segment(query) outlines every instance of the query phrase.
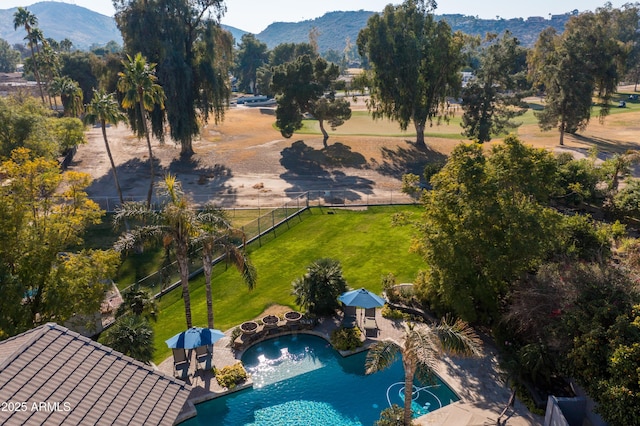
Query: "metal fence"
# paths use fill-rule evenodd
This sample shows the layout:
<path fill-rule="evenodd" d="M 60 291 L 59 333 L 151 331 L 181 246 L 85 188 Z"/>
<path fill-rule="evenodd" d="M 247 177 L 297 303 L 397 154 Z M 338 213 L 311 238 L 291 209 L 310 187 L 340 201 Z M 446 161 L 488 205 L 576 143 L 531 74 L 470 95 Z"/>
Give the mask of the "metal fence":
<path fill-rule="evenodd" d="M 277 236 L 279 227 L 290 227 L 292 220 L 302 220 L 300 215 L 309 208 L 306 194 L 304 193 L 278 207 L 271 209 L 256 219 L 240 227 L 246 236 L 247 244 L 254 243 L 260 244 Z M 181 284 L 177 262 L 175 261 L 155 272 L 139 280 L 136 284 L 148 289 L 157 297 L 170 291 Z M 197 252 L 189 261 L 190 279 L 202 273 L 202 258 Z M 213 261 L 214 265 L 224 259 L 221 255 Z"/>
<path fill-rule="evenodd" d="M 284 205 L 295 205 L 303 199 L 307 201 L 310 206 L 357 206 L 403 204 L 408 204 L 416 202 L 410 196 L 396 189 L 392 190 L 377 190 L 364 192 L 348 188 L 346 189 L 321 189 L 302 192 L 274 193 L 257 193 L 253 195 L 243 195 L 211 193 L 207 194 L 189 194 L 190 201 L 197 207 L 213 202 L 218 206 L 227 209 L 247 208 L 276 209 Z M 104 211 L 113 212 L 120 204 L 118 197 L 91 197 Z M 125 197 L 125 201 L 146 201 L 145 197 Z M 154 197 L 151 205 L 161 206 L 161 200 Z"/>

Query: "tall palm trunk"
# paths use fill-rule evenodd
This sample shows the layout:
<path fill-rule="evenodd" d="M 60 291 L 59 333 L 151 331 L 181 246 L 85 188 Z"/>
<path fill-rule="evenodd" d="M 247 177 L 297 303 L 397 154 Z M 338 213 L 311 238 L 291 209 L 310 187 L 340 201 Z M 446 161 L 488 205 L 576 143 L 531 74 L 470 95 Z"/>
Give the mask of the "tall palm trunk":
<path fill-rule="evenodd" d="M 143 94 L 139 92 L 140 98 L 139 104 L 141 113 L 141 118 L 143 125 L 146 138 L 149 156 L 150 168 L 150 185 L 148 190 L 147 199 L 147 207 L 151 208 L 150 207 L 154 184 L 155 178 L 155 174 L 154 161 L 150 138 L 146 119 L 145 110 L 143 102 Z M 139 91 L 142 92 L 142 90 Z"/>
<path fill-rule="evenodd" d="M 103 120 L 101 123 L 101 127 L 106 149 L 109 158 L 113 173 L 116 187 L 119 196 L 121 207 L 124 203 L 124 202 L 122 193 L 118 178 L 116 166 L 112 156 L 106 132 L 106 124 Z"/>
<path fill-rule="evenodd" d="M 202 248 L 203 252 L 203 270 L 205 278 L 206 294 L 207 315 L 208 323 L 208 327 L 214 329 L 214 317 L 212 299 L 212 289 L 211 285 L 212 269 L 212 254 L 213 248 L 208 243 L 204 243 Z"/>
<path fill-rule="evenodd" d="M 33 43 L 31 40 L 31 31 L 27 30 L 28 34 L 29 44 L 32 56 L 33 67 L 34 69 L 34 73 L 41 97 L 43 104 L 45 103 L 45 99 L 38 68 L 37 63 L 36 55 L 34 50 Z"/>
<path fill-rule="evenodd" d="M 179 270 L 182 289 L 182 293 L 185 309 L 185 316 L 187 329 L 192 328 L 192 319 L 190 302 L 189 283 L 188 253 L 188 251 L 186 244 L 180 243 L 176 243 L 176 254 Z"/>
<path fill-rule="evenodd" d="M 404 405 L 404 415 L 403 422 L 405 426 L 410 426 L 412 419 L 412 413 L 413 383 L 416 369 L 416 365 L 411 356 L 406 350 L 403 354 L 403 364 L 405 376 Z"/>

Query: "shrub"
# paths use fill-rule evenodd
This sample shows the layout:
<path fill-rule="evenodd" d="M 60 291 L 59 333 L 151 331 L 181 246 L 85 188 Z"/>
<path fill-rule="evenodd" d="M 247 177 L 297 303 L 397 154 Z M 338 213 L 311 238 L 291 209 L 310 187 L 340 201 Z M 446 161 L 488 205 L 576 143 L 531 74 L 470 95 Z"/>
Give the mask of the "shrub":
<path fill-rule="evenodd" d="M 350 351 L 362 346 L 362 342 L 360 339 L 361 334 L 360 330 L 356 327 L 352 328 L 346 328 L 342 327 L 333 331 L 330 340 L 335 349 L 342 351 Z"/>
<path fill-rule="evenodd" d="M 381 310 L 381 315 L 385 318 L 393 320 L 400 320 L 404 318 L 404 314 L 399 310 L 394 309 L 390 307 L 391 306 L 385 304 Z"/>
<path fill-rule="evenodd" d="M 234 365 L 225 367 L 219 370 L 214 367 L 213 371 L 219 385 L 228 389 L 233 389 L 239 384 L 245 381 L 248 376 L 241 362 L 239 362 Z"/>
<path fill-rule="evenodd" d="M 381 412 L 380 419 L 373 424 L 376 426 L 404 426 L 404 409 L 396 404 L 393 404 L 392 406 L 385 409 Z"/>

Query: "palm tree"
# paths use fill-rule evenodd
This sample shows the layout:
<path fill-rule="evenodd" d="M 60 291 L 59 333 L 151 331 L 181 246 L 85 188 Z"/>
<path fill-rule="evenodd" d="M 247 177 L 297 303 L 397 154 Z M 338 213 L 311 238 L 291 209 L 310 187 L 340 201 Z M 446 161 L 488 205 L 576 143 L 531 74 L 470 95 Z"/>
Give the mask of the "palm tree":
<path fill-rule="evenodd" d="M 65 76 L 63 79 L 60 89 L 61 102 L 62 102 L 64 110 L 64 116 L 71 117 L 77 117 L 81 115 L 83 111 L 83 92 L 78 83 L 70 78 Z"/>
<path fill-rule="evenodd" d="M 137 53 L 133 59 L 128 54 L 126 61 L 121 61 L 124 67 L 124 71 L 118 73 L 119 79 L 117 85 L 118 90 L 124 94 L 122 102 L 122 106 L 127 109 L 138 108 L 142 125 L 142 132 L 146 138 L 148 148 L 151 174 L 151 182 L 148 193 L 147 200 L 147 205 L 150 206 L 155 176 L 153 161 L 154 162 L 149 133 L 146 120 L 146 113 L 153 111 L 156 105 L 164 109 L 165 94 L 161 86 L 157 83 L 157 78 L 155 74 L 156 63 L 148 63 L 141 53 Z"/>
<path fill-rule="evenodd" d="M 246 236 L 241 230 L 233 228 L 227 216 L 225 211 L 214 206 L 206 206 L 204 210 L 197 214 L 197 219 L 200 225 L 199 234 L 195 241 L 202 249 L 203 269 L 205 277 L 207 310 L 208 316 L 208 328 L 214 328 L 214 320 L 211 285 L 212 265 L 215 253 L 223 256 L 235 266 L 242 275 L 243 280 L 251 290 L 255 287 L 257 279 L 256 270 L 250 261 L 244 249 Z M 242 249 L 238 247 L 238 241 L 242 241 Z"/>
<path fill-rule="evenodd" d="M 38 21 L 36 16 L 25 8 L 19 7 L 14 14 L 14 30 L 16 30 L 20 27 L 24 27 L 27 33 L 27 38 L 29 45 L 33 62 L 34 73 L 41 97 L 43 103 L 45 103 L 44 93 L 41 84 L 39 72 L 37 64 L 31 32 L 33 27 L 37 26 Z"/>
<path fill-rule="evenodd" d="M 189 288 L 189 250 L 193 238 L 197 236 L 198 228 L 195 211 L 191 208 L 180 184 L 173 175 L 167 175 L 160 186 L 160 195 L 165 201 L 161 209 L 157 211 L 151 210 L 149 206 L 138 202 L 127 202 L 117 209 L 113 222 L 117 225 L 129 219 L 140 220 L 143 225 L 126 232 L 116 241 L 114 248 L 118 251 L 130 250 L 145 242 L 162 243 L 165 248 L 172 246 L 176 255 L 182 288 L 182 294 L 185 307 L 185 316 L 187 328 L 192 328 L 192 321 Z"/>
<path fill-rule="evenodd" d="M 129 315 L 117 320 L 112 327 L 105 331 L 103 339 L 104 344 L 126 355 L 148 364 L 151 362 L 155 349 L 153 341 L 154 333 L 153 329 L 145 318 L 137 315 Z"/>
<path fill-rule="evenodd" d="M 303 276 L 298 278 L 292 283 L 294 296 L 298 305 L 303 307 L 310 313 L 318 315 L 332 315 L 340 305 L 337 299 L 339 295 L 347 291 L 347 283 L 344 278 L 341 265 L 339 261 L 331 258 L 323 258 L 314 261 L 307 268 L 307 273 Z"/>
<path fill-rule="evenodd" d="M 126 120 L 126 117 L 120 109 L 114 93 L 106 94 L 104 90 L 95 91 L 90 104 L 86 105 L 86 113 L 83 119 L 84 123 L 93 125 L 100 123 L 105 146 L 109 159 L 114 177 L 115 184 L 117 189 L 121 205 L 124 204 L 123 194 L 118 179 L 116 166 L 110 148 L 106 131 L 106 124 L 112 124 L 117 125 L 118 123 Z"/>
<path fill-rule="evenodd" d="M 371 374 L 382 370 L 392 365 L 401 355 L 405 374 L 404 407 L 404 425 L 410 425 L 412 417 L 411 407 L 414 377 L 423 382 L 427 382 L 432 374 L 435 362 L 440 355 L 444 353 L 459 355 L 480 355 L 481 341 L 472 329 L 463 320 L 457 320 L 454 324 L 450 324 L 443 318 L 439 325 L 430 327 L 425 325 L 408 323 L 401 344 L 388 340 L 378 342 L 369 350 L 366 360 L 366 373 Z"/>

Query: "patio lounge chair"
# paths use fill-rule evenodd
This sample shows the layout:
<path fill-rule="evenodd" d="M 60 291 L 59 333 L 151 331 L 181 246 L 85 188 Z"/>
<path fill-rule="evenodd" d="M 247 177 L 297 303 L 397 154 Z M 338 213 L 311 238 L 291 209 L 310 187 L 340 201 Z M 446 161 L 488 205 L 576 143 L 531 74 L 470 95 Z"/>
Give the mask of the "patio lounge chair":
<path fill-rule="evenodd" d="M 211 369 L 211 362 L 212 354 L 209 350 L 209 346 L 200 346 L 195 348 L 195 353 L 197 368 L 197 370 L 202 370 Z"/>
<path fill-rule="evenodd" d="M 354 328 L 356 325 L 356 306 L 351 306 L 343 305 L 343 312 L 342 327 L 347 328 Z"/>
<path fill-rule="evenodd" d="M 179 377 L 184 378 L 188 376 L 189 364 L 189 360 L 187 357 L 186 349 L 182 348 L 178 348 L 180 349 L 173 348 L 174 368 L 174 373 L 175 377 Z M 177 375 L 180 370 L 182 373 L 181 375 Z"/>
<path fill-rule="evenodd" d="M 375 318 L 376 310 L 375 308 L 365 308 L 364 328 L 366 337 L 377 337 L 378 332 L 378 328 L 377 323 Z"/>

